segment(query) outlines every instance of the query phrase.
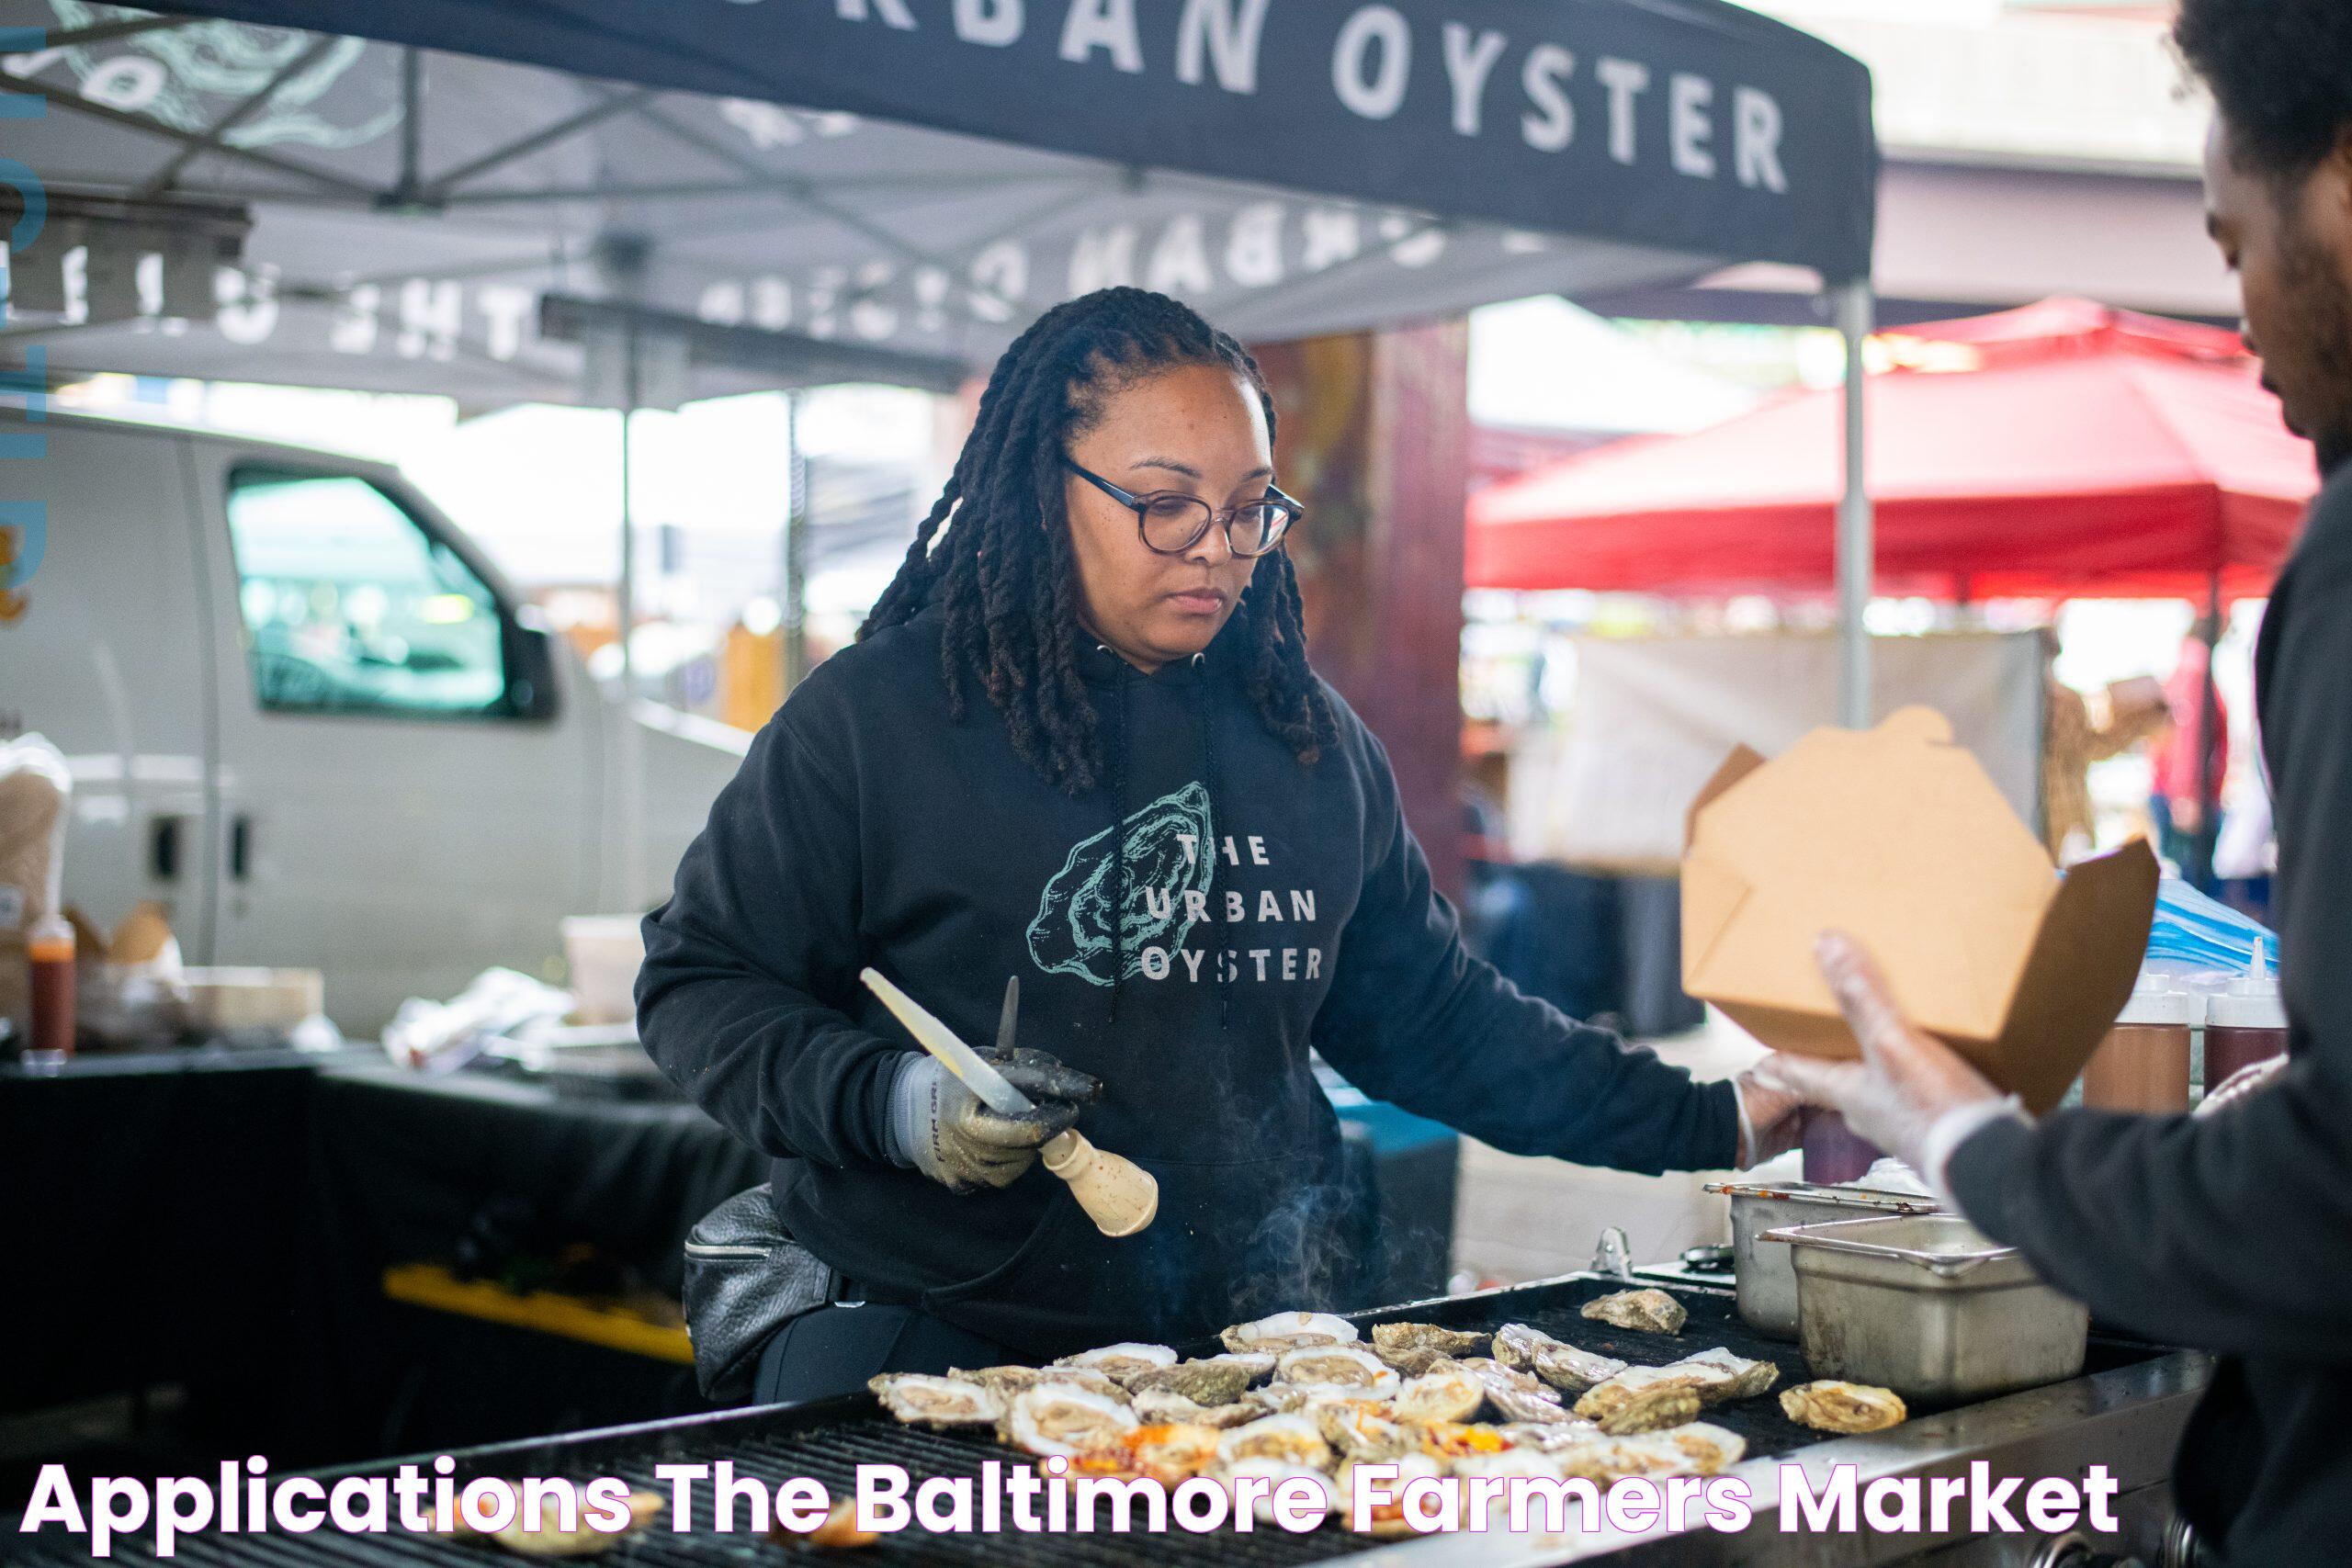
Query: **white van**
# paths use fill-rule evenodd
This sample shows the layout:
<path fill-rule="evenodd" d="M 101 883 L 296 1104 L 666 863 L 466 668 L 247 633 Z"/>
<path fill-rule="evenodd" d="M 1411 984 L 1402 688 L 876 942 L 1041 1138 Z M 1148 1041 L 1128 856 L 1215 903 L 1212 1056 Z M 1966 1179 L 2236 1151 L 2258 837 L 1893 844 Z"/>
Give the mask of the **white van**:
<path fill-rule="evenodd" d="M 46 546 L 17 619 L 0 624 L 0 725 L 43 733 L 71 758 L 75 785 L 64 872 L 67 900 L 108 927 L 143 897 L 164 904 L 189 963 L 312 966 L 327 976 L 327 1010 L 348 1033 L 372 1035 L 407 996 L 447 997 L 493 963 L 558 978 L 561 916 L 650 906 L 749 743 L 741 732 L 643 703 L 626 719 L 460 532 L 388 466 L 223 434 L 56 413 L 37 421 L 0 412 L 0 448 L 37 435 L 44 452 L 0 465 L 9 496 L 46 507 Z M 614 782 L 634 723 L 646 789 L 639 886 L 625 887 Z"/>

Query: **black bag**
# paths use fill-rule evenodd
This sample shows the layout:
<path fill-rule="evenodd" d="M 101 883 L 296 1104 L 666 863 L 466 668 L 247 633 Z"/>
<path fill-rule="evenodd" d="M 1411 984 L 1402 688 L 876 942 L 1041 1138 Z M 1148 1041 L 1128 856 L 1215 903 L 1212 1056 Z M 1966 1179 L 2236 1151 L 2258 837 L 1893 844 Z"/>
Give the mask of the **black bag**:
<path fill-rule="evenodd" d="M 831 1301 L 836 1272 L 788 1235 L 773 1213 L 770 1185 L 764 1183 L 723 1201 L 694 1225 L 684 1244 L 684 1307 L 694 1354 L 697 1384 L 705 1397 L 717 1402 L 738 1402 L 752 1396 L 760 1354 L 775 1331 L 792 1319 Z"/>

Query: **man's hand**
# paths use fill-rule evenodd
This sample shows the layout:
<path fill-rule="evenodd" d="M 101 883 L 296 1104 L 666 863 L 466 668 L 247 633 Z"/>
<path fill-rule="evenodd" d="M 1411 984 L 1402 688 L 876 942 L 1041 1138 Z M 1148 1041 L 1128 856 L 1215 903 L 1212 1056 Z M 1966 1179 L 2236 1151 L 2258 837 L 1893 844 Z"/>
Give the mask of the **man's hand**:
<path fill-rule="evenodd" d="M 1737 1167 L 1749 1168 L 1799 1145 L 1803 1137 L 1803 1110 L 1816 1102 L 1779 1070 L 1786 1058 L 1775 1052 L 1734 1079 L 1740 1121 Z"/>
<path fill-rule="evenodd" d="M 1075 1123 L 1081 1107 L 1101 1096 L 1102 1081 L 1064 1065 L 1047 1053 L 1022 1048 L 1007 1054 L 983 1049 L 979 1054 L 1035 1103 L 1032 1111 L 1017 1117 L 998 1114 L 933 1057 L 921 1056 L 901 1070 L 891 1089 L 890 1126 L 894 1157 L 956 1192 L 1008 1186 L 1035 1162 L 1037 1148 Z"/>
<path fill-rule="evenodd" d="M 1855 1133 L 1907 1164 L 1939 1194 L 1944 1191 L 1943 1168 L 1961 1139 L 1996 1116 L 2022 1113 L 1959 1054 L 1914 1026 L 1902 1015 L 1875 964 L 1849 936 L 1828 931 L 1816 943 L 1816 958 L 1861 1049 L 1861 1062 L 1832 1062 L 1778 1055 L 1768 1062 L 1776 1075 L 1810 1100 L 1840 1111 Z"/>

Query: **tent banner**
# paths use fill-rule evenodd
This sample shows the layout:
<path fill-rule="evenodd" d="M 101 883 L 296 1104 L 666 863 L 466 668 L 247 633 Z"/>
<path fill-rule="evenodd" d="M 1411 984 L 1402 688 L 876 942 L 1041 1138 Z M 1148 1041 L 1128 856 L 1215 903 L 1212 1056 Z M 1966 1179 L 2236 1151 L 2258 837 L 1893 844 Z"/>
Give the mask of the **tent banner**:
<path fill-rule="evenodd" d="M 344 0 L 206 0 L 156 7 L 382 39 L 560 68 L 580 74 L 885 119 L 1109 161 L 1340 196 L 1529 229 L 1727 258 L 1806 265 L 1840 282 L 1867 274 L 1877 161 L 1866 68 L 1816 39 L 1717 0 L 1440 0 L 1355 5 L 1321 0 L 444 0 L 356 6 Z"/>

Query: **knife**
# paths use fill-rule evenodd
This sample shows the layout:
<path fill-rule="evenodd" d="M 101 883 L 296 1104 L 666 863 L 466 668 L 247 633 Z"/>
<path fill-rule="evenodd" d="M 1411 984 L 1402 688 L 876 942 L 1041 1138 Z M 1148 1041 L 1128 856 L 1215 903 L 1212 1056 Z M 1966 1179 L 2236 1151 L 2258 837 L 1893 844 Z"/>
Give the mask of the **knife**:
<path fill-rule="evenodd" d="M 861 978 L 914 1038 L 995 1111 L 1007 1116 L 1025 1115 L 1035 1110 L 1034 1102 L 947 1027 L 877 971 L 869 967 L 862 971 Z M 998 1034 L 1001 1044 L 1010 1032 L 1018 990 L 1009 988 L 1004 1017 Z"/>
<path fill-rule="evenodd" d="M 1115 1238 L 1134 1235 L 1149 1225 L 1157 1213 L 1158 1184 L 1149 1172 L 1122 1157 L 1100 1149 L 1072 1127 L 1045 1143 L 1038 1152 L 1046 1169 L 1070 1186 L 1074 1197 L 1102 1234 Z M 860 977 L 915 1040 L 1001 1115 L 1018 1116 L 1033 1111 L 1035 1103 L 948 1028 L 876 970 L 867 967 Z M 1018 976 L 1009 982 L 997 1037 L 1001 1048 L 1009 1049 L 1017 1015 Z"/>

